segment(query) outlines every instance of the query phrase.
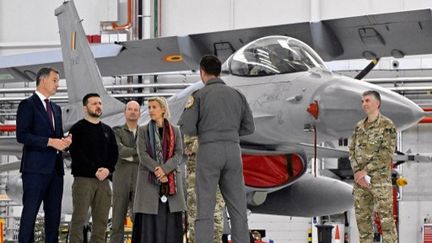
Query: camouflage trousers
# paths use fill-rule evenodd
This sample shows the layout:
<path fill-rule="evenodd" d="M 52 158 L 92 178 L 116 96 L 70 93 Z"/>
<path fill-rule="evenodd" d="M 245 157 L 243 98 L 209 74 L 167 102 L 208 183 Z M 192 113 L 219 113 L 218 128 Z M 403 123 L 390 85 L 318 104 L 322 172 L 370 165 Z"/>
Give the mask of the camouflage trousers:
<path fill-rule="evenodd" d="M 379 214 L 381 221 L 383 243 L 397 243 L 398 238 L 395 223 L 393 216 L 393 199 L 392 186 L 390 182 L 385 182 L 383 183 L 371 183 L 368 189 L 361 188 L 357 185 L 355 186 L 353 191 L 355 211 L 360 241 L 362 243 L 373 243 L 373 210 Z"/>
<path fill-rule="evenodd" d="M 189 158 L 187 164 L 187 177 L 186 181 L 187 187 L 187 209 L 188 231 L 188 243 L 195 243 L 195 223 L 197 211 L 196 198 L 195 184 L 196 172 L 196 155 L 194 152 Z M 214 219 L 214 223 L 215 227 L 214 232 L 214 243 L 220 243 L 222 238 L 224 222 L 223 215 L 225 204 L 223 198 L 219 189 L 218 188 L 216 196 L 216 203 Z"/>

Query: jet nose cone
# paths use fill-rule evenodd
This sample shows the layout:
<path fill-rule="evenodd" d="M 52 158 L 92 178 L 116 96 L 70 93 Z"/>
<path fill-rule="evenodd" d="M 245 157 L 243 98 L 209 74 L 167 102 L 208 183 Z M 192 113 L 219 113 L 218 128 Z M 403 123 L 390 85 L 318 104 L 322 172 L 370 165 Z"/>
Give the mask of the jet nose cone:
<path fill-rule="evenodd" d="M 379 92 L 381 96 L 381 113 L 391 119 L 399 130 L 404 130 L 415 124 L 424 116 L 424 112 L 420 107 L 410 100 L 396 93 L 376 85 L 362 81 L 354 82 L 350 78 L 344 77 L 339 77 L 327 82 L 317 89 L 313 99 L 318 102 L 319 109 L 318 118 L 316 121 L 316 127 L 320 133 L 338 138 L 350 136 L 357 122 L 366 116 L 361 107 L 361 99 L 362 93 L 368 90 L 374 90 Z"/>

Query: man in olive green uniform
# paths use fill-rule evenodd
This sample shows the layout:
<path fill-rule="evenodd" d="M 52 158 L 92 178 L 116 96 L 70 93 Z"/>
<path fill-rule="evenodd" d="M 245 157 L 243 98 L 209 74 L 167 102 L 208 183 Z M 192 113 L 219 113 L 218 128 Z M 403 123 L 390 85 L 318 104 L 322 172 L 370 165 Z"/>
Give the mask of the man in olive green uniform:
<path fill-rule="evenodd" d="M 188 156 L 186 181 L 187 187 L 187 209 L 188 231 L 188 243 L 195 243 L 195 229 L 194 231 L 196 216 L 196 194 L 195 189 L 196 167 L 196 154 L 198 147 L 198 142 L 196 136 L 189 136 L 185 135 L 184 138 L 185 148 L 185 152 Z M 214 219 L 215 227 L 214 238 L 214 242 L 221 242 L 224 226 L 224 221 L 223 215 L 225 204 L 222 196 L 219 189 L 217 190 L 216 199 L 216 205 Z"/>
<path fill-rule="evenodd" d="M 137 174 L 139 161 L 136 146 L 136 133 L 138 126 L 138 120 L 140 116 L 140 105 L 135 101 L 129 101 L 126 105 L 124 113 L 126 122 L 123 126 L 118 126 L 113 128 L 116 138 L 119 153 L 119 157 L 113 175 L 113 200 L 112 223 L 112 228 L 111 243 L 115 243 L 124 242 L 124 222 L 129 208 L 132 213 L 133 202 L 135 191 Z"/>
<path fill-rule="evenodd" d="M 350 159 L 353 170 L 355 182 L 353 191 L 356 217 L 359 232 L 360 242 L 365 243 L 372 243 L 373 239 L 372 218 L 373 209 L 380 215 L 383 234 L 383 243 L 396 243 L 398 239 L 393 214 L 393 199 L 391 179 L 391 168 L 392 156 L 395 150 L 396 138 L 396 131 L 393 122 L 388 118 L 382 115 L 379 110 L 381 102 L 380 94 L 375 91 L 367 91 L 363 93 L 362 102 L 362 107 L 367 116 L 366 118 L 359 121 L 353 134 L 351 143 L 349 147 Z"/>

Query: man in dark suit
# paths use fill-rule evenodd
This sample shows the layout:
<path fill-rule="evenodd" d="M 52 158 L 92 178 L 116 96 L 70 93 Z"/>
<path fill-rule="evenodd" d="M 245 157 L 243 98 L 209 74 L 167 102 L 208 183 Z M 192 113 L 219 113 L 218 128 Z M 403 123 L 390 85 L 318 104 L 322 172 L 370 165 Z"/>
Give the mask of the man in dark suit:
<path fill-rule="evenodd" d="M 22 203 L 23 203 L 19 232 L 19 243 L 27 243 L 34 242 L 34 229 L 36 218 L 41 204 L 43 201 L 45 216 L 45 243 L 58 243 L 58 230 L 60 222 L 63 187 L 63 177 L 64 173 L 62 151 L 68 147 L 72 142 L 72 136 L 63 137 L 62 119 L 61 110 L 59 106 L 49 100 L 49 97 L 55 94 L 59 85 L 59 76 L 58 71 L 52 68 L 41 68 L 36 75 L 36 91 L 32 96 L 20 102 L 17 113 L 16 126 L 16 132 L 17 142 L 24 144 L 20 172 L 22 173 L 23 195 Z"/>

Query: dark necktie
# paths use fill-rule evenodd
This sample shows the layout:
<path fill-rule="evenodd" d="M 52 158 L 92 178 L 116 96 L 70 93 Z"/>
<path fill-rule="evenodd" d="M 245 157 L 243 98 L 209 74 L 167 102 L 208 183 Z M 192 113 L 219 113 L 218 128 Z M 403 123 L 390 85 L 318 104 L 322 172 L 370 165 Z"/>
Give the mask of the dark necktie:
<path fill-rule="evenodd" d="M 51 128 L 54 130 L 53 121 L 53 117 L 52 110 L 49 99 L 45 99 L 46 108 L 49 120 Z"/>

